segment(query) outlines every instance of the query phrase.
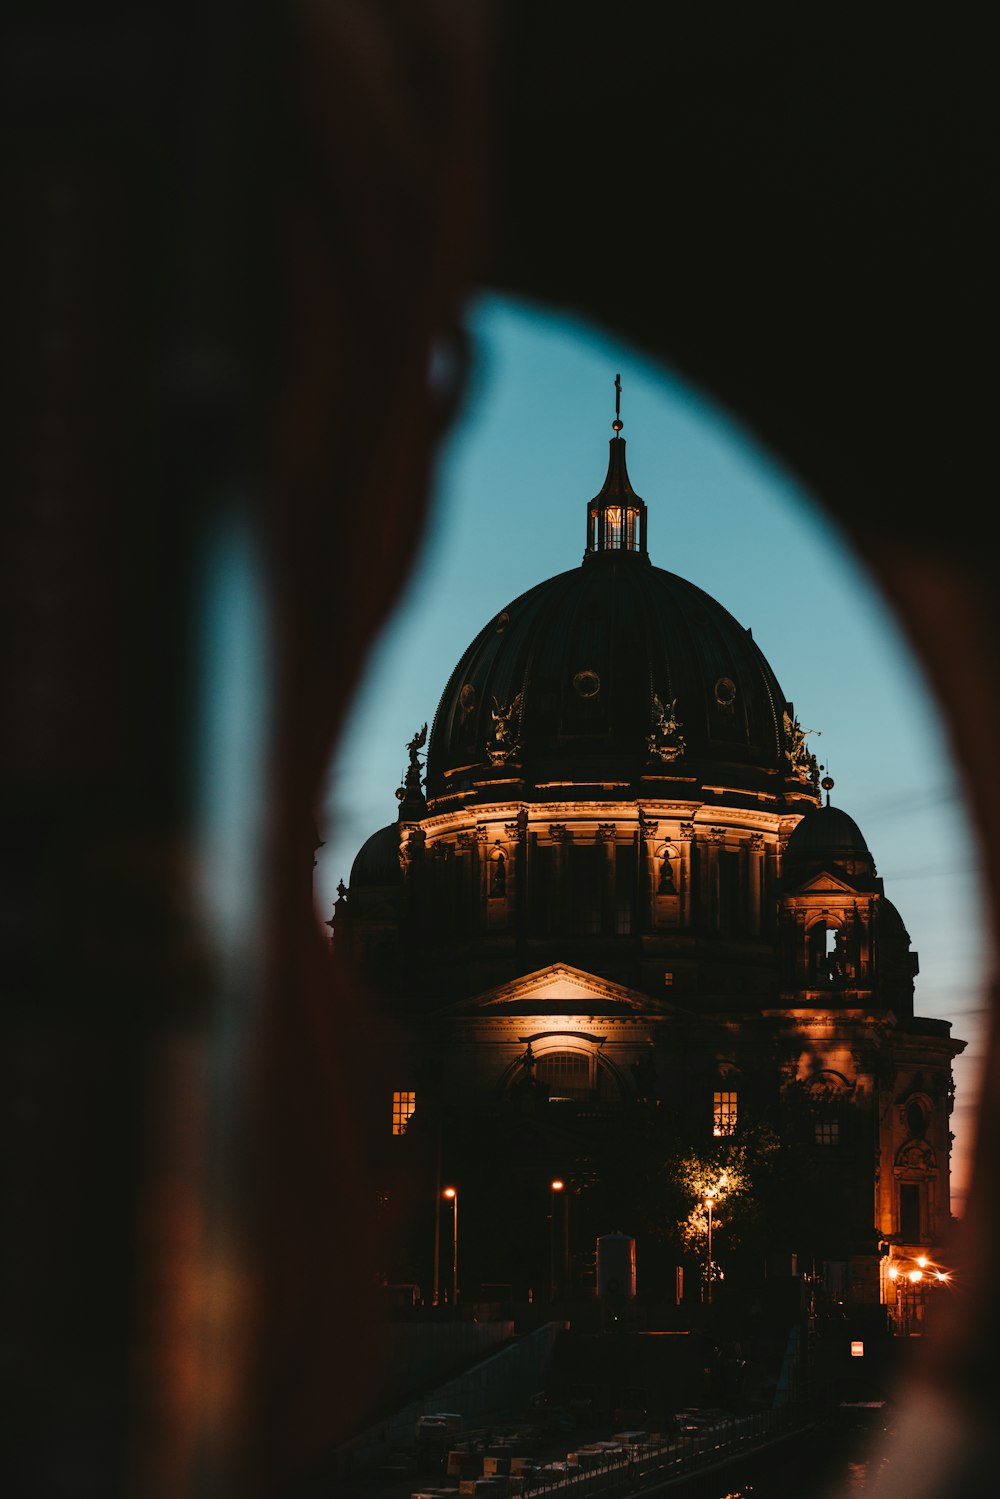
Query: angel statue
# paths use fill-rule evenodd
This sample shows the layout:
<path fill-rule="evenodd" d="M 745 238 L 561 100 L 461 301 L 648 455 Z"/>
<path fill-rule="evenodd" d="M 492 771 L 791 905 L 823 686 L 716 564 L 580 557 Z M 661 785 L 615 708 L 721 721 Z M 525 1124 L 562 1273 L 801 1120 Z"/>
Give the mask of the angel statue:
<path fill-rule="evenodd" d="M 488 757 L 493 764 L 504 764 L 514 759 L 522 746 L 515 732 L 514 726 L 519 718 L 521 705 L 521 693 L 518 693 L 507 707 L 503 707 L 495 697 L 492 713 L 494 727 L 492 744 L 488 748 Z"/>
<path fill-rule="evenodd" d="M 822 732 L 811 729 L 803 729 L 796 718 L 792 717 L 786 709 L 783 715 L 783 721 L 786 740 L 786 756 L 791 774 L 798 779 L 817 785 L 819 780 L 819 768 L 816 756 L 808 751 L 805 740 L 807 734 Z"/>
<path fill-rule="evenodd" d="M 428 726 L 426 722 L 407 744 L 407 748 L 409 756 L 409 765 L 411 769 L 419 769 L 420 762 L 418 758 L 418 751 L 422 748 L 426 741 Z"/>
<path fill-rule="evenodd" d="M 657 694 L 653 694 L 654 728 L 647 740 L 647 747 L 650 758 L 657 758 L 664 762 L 671 762 L 681 758 L 686 750 L 686 742 L 680 730 L 680 726 L 676 717 L 676 698 L 665 707 Z"/>
<path fill-rule="evenodd" d="M 420 730 L 416 732 L 407 745 L 409 760 L 408 767 L 404 773 L 402 783 L 396 794 L 401 801 L 421 793 L 421 774 L 422 766 L 418 752 L 426 741 L 428 726 L 426 722 Z"/>

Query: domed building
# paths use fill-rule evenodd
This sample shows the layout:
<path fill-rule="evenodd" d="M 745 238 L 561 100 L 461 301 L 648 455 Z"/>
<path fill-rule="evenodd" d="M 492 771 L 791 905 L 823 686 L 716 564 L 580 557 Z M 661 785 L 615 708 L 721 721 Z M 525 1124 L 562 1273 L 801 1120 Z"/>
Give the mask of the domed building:
<path fill-rule="evenodd" d="M 646 504 L 631 487 L 617 412 L 606 479 L 586 508 L 582 564 L 530 588 L 485 623 L 454 666 L 431 721 L 413 736 L 396 818 L 363 844 L 333 912 L 334 943 L 364 975 L 370 1002 L 373 1113 L 387 1280 L 418 1281 L 427 1300 L 447 1296 L 436 1209 L 444 1181 L 456 1182 L 462 1202 L 465 1299 L 494 1282 L 520 1294 L 581 1294 L 593 1286 L 595 1237 L 614 1230 L 635 1237 L 641 1265 L 673 1298 L 686 1264 L 688 1295 L 710 1295 L 715 1278 L 801 1272 L 846 1306 L 887 1306 L 899 1325 L 920 1314 L 896 1296 L 919 1257 L 933 1259 L 948 1227 L 952 1060 L 964 1047 L 945 1022 L 914 1017 L 916 954 L 857 823 L 836 805 L 793 707 L 749 631 L 704 590 L 650 562 Z M 706 1191 L 718 1205 L 715 1248 L 707 1260 L 698 1237 Z M 557 1254 L 554 1179 L 565 1194 Z M 683 1181 L 702 1182 L 686 1206 Z"/>

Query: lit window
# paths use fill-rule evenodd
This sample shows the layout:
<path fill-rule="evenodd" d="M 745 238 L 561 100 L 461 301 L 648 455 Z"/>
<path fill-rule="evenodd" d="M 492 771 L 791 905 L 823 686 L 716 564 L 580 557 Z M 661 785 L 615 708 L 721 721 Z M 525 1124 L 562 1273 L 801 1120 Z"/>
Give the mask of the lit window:
<path fill-rule="evenodd" d="M 717 1137 L 734 1134 L 736 1128 L 737 1120 L 737 1093 L 733 1091 L 716 1091 L 713 1095 L 713 1135 Z"/>
<path fill-rule="evenodd" d="M 836 1146 L 839 1142 L 839 1120 L 823 1120 L 816 1122 L 814 1129 L 814 1140 L 816 1145 L 823 1146 Z"/>
<path fill-rule="evenodd" d="M 666 971 L 664 974 L 664 983 L 665 987 L 673 987 L 674 976 L 671 971 Z"/>
<path fill-rule="evenodd" d="M 392 1097 L 392 1135 L 400 1135 L 405 1133 L 408 1122 L 415 1108 L 415 1091 L 394 1091 Z"/>

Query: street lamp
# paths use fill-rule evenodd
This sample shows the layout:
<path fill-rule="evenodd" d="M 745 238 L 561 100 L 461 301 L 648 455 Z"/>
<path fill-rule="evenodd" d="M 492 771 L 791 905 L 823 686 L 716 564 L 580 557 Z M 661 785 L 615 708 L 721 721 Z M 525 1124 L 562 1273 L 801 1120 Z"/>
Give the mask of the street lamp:
<path fill-rule="evenodd" d="M 554 1302 L 556 1298 L 556 1261 L 555 1238 L 555 1212 L 556 1194 L 564 1191 L 565 1183 L 560 1179 L 552 1179 L 550 1186 L 550 1301 Z"/>
<path fill-rule="evenodd" d="M 458 1280 L 457 1271 L 458 1257 L 457 1253 L 458 1237 L 457 1223 L 458 1197 L 457 1189 L 453 1187 L 444 1188 L 443 1196 L 452 1201 L 453 1211 L 452 1240 L 452 1306 L 457 1306 L 458 1296 Z"/>
<path fill-rule="evenodd" d="M 904 1256 L 890 1262 L 887 1272 L 889 1282 L 895 1287 L 897 1324 L 906 1335 L 913 1335 L 914 1324 L 922 1321 L 928 1288 L 935 1284 L 948 1284 L 951 1279 L 950 1273 L 933 1264 L 926 1254 L 921 1253 L 909 1261 L 910 1269 L 905 1268 L 907 1261 Z"/>
<path fill-rule="evenodd" d="M 713 1216 L 714 1194 L 708 1193 L 705 1199 L 705 1205 L 708 1215 L 707 1246 L 707 1303 L 712 1305 L 713 1279 L 712 1240 L 713 1224 Z"/>

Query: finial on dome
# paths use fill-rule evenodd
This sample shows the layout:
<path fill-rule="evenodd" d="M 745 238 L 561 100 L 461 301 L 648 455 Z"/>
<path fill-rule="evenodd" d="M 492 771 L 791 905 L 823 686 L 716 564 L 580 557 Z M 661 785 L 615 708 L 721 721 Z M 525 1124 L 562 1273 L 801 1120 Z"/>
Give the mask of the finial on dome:
<path fill-rule="evenodd" d="M 820 784 L 822 788 L 826 793 L 826 806 L 830 807 L 830 792 L 835 784 L 833 779 L 829 774 L 825 774 Z"/>
<path fill-rule="evenodd" d="M 615 435 L 610 441 L 610 454 L 608 471 L 601 491 L 588 504 L 587 543 L 584 561 L 608 554 L 618 557 L 629 555 L 639 557 L 648 563 L 646 544 L 646 505 L 633 489 L 628 476 L 625 461 L 625 440 L 620 436 L 623 426 L 620 415 L 621 397 L 621 377 L 619 372 L 614 378 L 616 414 L 612 424 Z"/>

